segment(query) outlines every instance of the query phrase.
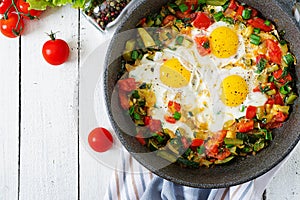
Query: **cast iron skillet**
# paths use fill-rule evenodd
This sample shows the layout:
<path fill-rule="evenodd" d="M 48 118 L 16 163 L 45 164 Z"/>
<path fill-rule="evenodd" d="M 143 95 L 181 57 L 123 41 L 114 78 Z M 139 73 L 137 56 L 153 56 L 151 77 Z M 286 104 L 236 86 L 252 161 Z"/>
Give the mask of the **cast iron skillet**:
<path fill-rule="evenodd" d="M 161 158 L 149 153 L 147 149 L 139 144 L 131 135 L 134 135 L 135 131 L 134 125 L 129 118 L 122 114 L 122 110 L 119 105 L 118 98 L 114 92 L 114 88 L 119 76 L 121 61 L 120 55 L 122 55 L 125 42 L 132 36 L 129 33 L 119 34 L 127 30 L 133 29 L 141 18 L 160 9 L 168 0 L 140 0 L 137 5 L 130 10 L 124 18 L 119 26 L 113 39 L 110 44 L 106 59 L 105 66 L 104 83 L 106 104 L 111 122 L 118 137 L 127 150 L 144 166 L 159 176 L 175 183 L 188 186 L 202 188 L 216 188 L 232 186 L 246 182 L 255 178 L 267 172 L 275 166 L 287 156 L 296 145 L 300 138 L 300 112 L 298 107 L 299 99 L 296 101 L 289 119 L 283 127 L 274 131 L 274 139 L 270 146 L 260 152 L 255 156 L 251 156 L 244 159 L 238 159 L 229 164 L 208 169 L 207 168 L 193 169 L 182 168 L 176 164 L 170 164 L 161 169 L 158 164 L 166 162 Z M 290 42 L 290 49 L 296 57 L 298 61 L 295 72 L 297 77 L 300 77 L 300 30 L 291 14 L 291 9 L 288 5 L 282 4 L 278 1 L 272 0 L 257 1 L 251 0 L 243 0 L 241 1 L 253 7 L 262 12 L 264 16 L 276 23 L 277 29 L 286 31 L 285 39 Z M 298 95 L 300 86 L 297 80 Z"/>

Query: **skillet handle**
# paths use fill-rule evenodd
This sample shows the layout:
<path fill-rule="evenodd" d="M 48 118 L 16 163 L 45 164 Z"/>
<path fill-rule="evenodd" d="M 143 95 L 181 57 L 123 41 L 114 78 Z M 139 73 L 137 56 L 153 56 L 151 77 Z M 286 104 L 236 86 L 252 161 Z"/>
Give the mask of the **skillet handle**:
<path fill-rule="evenodd" d="M 294 5 L 293 8 L 293 13 L 295 17 L 297 22 L 300 23 L 300 1 L 297 0 Z"/>

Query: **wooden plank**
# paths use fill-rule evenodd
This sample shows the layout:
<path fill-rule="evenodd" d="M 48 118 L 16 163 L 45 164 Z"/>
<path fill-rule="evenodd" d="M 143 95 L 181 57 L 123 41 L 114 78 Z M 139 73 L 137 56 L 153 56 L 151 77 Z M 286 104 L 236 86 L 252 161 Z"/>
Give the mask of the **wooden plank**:
<path fill-rule="evenodd" d="M 26 23 L 26 31 L 21 44 L 22 59 L 21 112 L 21 151 L 20 170 L 21 174 L 20 179 L 20 199 L 78 199 L 78 130 L 77 121 L 78 105 L 77 101 L 78 91 L 78 22 L 78 11 L 68 6 L 57 9 L 50 9 L 43 13 L 40 20 Z M 52 31 L 57 32 L 57 38 L 62 38 L 67 41 L 70 47 L 70 54 L 69 61 L 62 65 L 58 66 L 52 66 L 45 62 L 41 53 L 42 45 L 50 38 L 44 33 Z"/>
<path fill-rule="evenodd" d="M 18 198 L 18 158 L 19 148 L 18 144 L 19 130 L 19 38 L 14 39 L 6 38 L 0 33 L 0 58 L 1 62 L 0 69 L 0 78 L 1 82 L 0 93 L 0 159 L 0 199 L 9 199 L 13 200 Z"/>
<path fill-rule="evenodd" d="M 80 74 L 79 107 L 79 130 L 81 138 L 80 143 L 80 199 L 103 199 L 105 193 L 113 170 L 97 160 L 97 156 L 101 156 L 91 150 L 88 145 L 87 142 L 88 133 L 95 127 L 102 126 L 109 129 L 108 123 L 105 114 L 100 110 L 101 119 L 97 121 L 94 106 L 94 93 L 97 82 L 102 70 L 105 52 L 107 46 L 106 39 L 110 35 L 103 35 L 84 18 L 84 16 L 81 16 L 80 40 L 81 44 L 80 60 L 81 60 Z M 99 109 L 103 109 L 103 103 L 98 102 L 102 107 Z M 100 99 L 101 97 L 95 97 Z"/>

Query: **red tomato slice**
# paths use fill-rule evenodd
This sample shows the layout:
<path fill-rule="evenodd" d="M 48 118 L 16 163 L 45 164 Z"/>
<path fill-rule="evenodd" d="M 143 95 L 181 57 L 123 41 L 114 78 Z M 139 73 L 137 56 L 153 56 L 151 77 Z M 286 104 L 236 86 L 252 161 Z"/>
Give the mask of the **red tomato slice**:
<path fill-rule="evenodd" d="M 257 107 L 253 106 L 252 107 L 251 105 L 247 107 L 246 114 L 246 118 L 249 119 L 253 119 L 256 115 Z"/>
<path fill-rule="evenodd" d="M 251 120 L 243 120 L 237 124 L 238 130 L 239 132 L 243 133 L 248 132 L 254 129 L 254 120 L 250 119 Z"/>
<path fill-rule="evenodd" d="M 271 25 L 269 26 L 265 24 L 265 20 L 261 19 L 261 18 L 256 17 L 252 19 L 249 19 L 247 22 L 255 28 L 260 28 L 262 31 L 269 32 L 273 30 L 273 27 Z"/>
<path fill-rule="evenodd" d="M 91 131 L 88 137 L 88 142 L 90 146 L 94 151 L 99 152 L 104 152 L 108 150 L 112 147 L 113 142 L 113 138 L 111 134 L 107 129 L 100 127 L 99 128 L 95 128 L 95 129 Z"/>
<path fill-rule="evenodd" d="M 202 12 L 198 12 L 196 17 L 194 21 L 193 22 L 193 26 L 199 29 L 207 29 L 212 23 L 210 19 L 207 15 L 208 14 L 206 14 Z"/>
<path fill-rule="evenodd" d="M 280 65 L 281 64 L 282 54 L 280 46 L 279 48 L 279 44 L 278 42 L 271 39 L 267 39 L 266 42 L 267 49 L 268 55 L 270 59 L 271 62 L 275 63 Z"/>

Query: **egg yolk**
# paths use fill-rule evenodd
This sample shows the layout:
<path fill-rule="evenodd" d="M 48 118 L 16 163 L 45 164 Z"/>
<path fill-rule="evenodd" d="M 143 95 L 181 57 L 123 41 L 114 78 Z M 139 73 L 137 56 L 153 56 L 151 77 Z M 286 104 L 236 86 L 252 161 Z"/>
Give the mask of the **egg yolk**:
<path fill-rule="evenodd" d="M 231 75 L 227 77 L 222 81 L 222 94 L 221 98 L 224 104 L 228 106 L 233 107 L 238 106 L 243 103 L 246 98 L 248 94 L 248 86 L 246 82 L 241 76 L 237 75 Z"/>
<path fill-rule="evenodd" d="M 178 88 L 186 86 L 189 83 L 191 75 L 190 71 L 187 70 L 180 62 L 177 58 L 173 58 L 168 60 L 161 66 L 160 71 L 160 80 L 166 85 L 173 88 Z"/>
<path fill-rule="evenodd" d="M 210 37 L 210 42 L 212 50 L 212 52 L 216 57 L 221 58 L 227 58 L 232 56 L 236 54 L 238 47 L 239 42 L 237 34 L 231 29 L 227 27 L 217 27 L 219 28 L 214 29 L 211 34 Z"/>

